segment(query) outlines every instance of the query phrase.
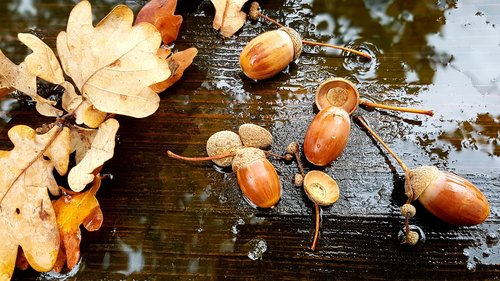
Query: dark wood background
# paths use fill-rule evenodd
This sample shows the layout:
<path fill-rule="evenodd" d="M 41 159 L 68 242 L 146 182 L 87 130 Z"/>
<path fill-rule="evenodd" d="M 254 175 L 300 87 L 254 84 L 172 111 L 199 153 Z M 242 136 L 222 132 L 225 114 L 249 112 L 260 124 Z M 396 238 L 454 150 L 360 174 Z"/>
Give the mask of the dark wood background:
<path fill-rule="evenodd" d="M 162 94 L 159 111 L 146 119 L 118 118 L 121 124 L 114 158 L 105 165 L 103 172 L 113 174 L 113 179 L 104 182 L 98 196 L 105 217 L 102 229 L 93 233 L 83 231 L 82 251 L 83 261 L 71 280 L 333 280 L 355 279 L 498 280 L 500 275 L 500 202 L 498 198 L 500 162 L 500 106 L 498 42 L 499 7 L 495 0 L 480 1 L 336 1 L 317 0 L 313 1 L 262 1 L 264 12 L 297 30 L 307 39 L 356 47 L 372 53 L 377 59 L 366 62 L 339 52 L 307 47 L 299 61 L 271 80 L 255 82 L 243 76 L 238 65 L 240 51 L 251 38 L 274 27 L 267 23 L 248 23 L 235 36 L 222 40 L 211 27 L 214 11 L 209 1 L 180 1 L 177 12 L 185 17 L 180 36 L 174 47 L 178 51 L 194 45 L 200 53 L 179 83 Z M 274 135 L 273 151 L 280 154 L 293 139 L 301 144 L 307 127 L 317 112 L 313 105 L 315 88 L 329 77 L 343 77 L 355 82 L 363 96 L 394 105 L 432 108 L 437 112 L 433 118 L 384 111 L 359 109 L 356 114 L 363 115 L 410 167 L 430 164 L 462 175 L 478 186 L 490 201 L 492 212 L 484 224 L 471 227 L 452 227 L 438 221 L 417 204 L 417 217 L 411 222 L 424 230 L 427 241 L 415 247 L 400 245 L 397 235 L 404 225 L 398 209 L 404 202 L 402 172 L 393 159 L 353 122 L 348 147 L 339 159 L 324 170 L 339 182 L 341 197 L 333 206 L 322 209 L 322 227 L 318 248 L 314 252 L 308 249 L 313 235 L 313 206 L 301 189 L 292 185 L 293 176 L 298 170 L 296 165 L 272 160 L 280 176 L 283 192 L 281 202 L 272 210 L 253 209 L 243 200 L 234 175 L 208 164 L 189 164 L 168 159 L 165 154 L 167 149 L 186 155 L 204 155 L 207 137 L 219 130 L 236 130 L 242 123 L 251 122 L 268 128 Z M 54 48 L 56 33 L 65 28 L 67 16 L 75 1 L 33 0 L 31 10 L 19 0 L 3 0 L 0 4 L 0 47 L 12 60 L 21 61 L 28 51 L 14 37 L 19 32 L 33 32 Z M 15 124 L 26 124 L 35 127 L 50 121 L 37 116 L 32 105 L 10 99 L 9 108 L 4 109 L 0 138 L 3 150 L 10 147 L 6 132 Z M 91 1 L 96 20 L 102 18 L 118 1 Z M 268 246 L 261 259 L 253 261 L 247 255 L 260 240 Z M 29 270 L 16 273 L 14 280 L 51 279 Z M 126 1 L 137 12 L 145 1 Z M 306 170 L 317 169 L 306 163 Z"/>

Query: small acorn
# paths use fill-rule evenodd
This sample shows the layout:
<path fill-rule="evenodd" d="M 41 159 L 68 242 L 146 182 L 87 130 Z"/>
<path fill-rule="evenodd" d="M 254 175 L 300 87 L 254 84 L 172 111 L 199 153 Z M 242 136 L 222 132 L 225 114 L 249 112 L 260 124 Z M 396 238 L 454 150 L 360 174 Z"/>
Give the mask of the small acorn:
<path fill-rule="evenodd" d="M 240 126 L 238 132 L 242 142 L 244 146 L 258 148 L 263 149 L 268 147 L 272 145 L 273 139 L 272 134 L 266 129 L 260 126 L 251 123 L 247 123 Z"/>
<path fill-rule="evenodd" d="M 239 136 L 235 133 L 231 131 L 220 131 L 215 133 L 207 139 L 206 150 L 209 157 L 210 157 L 222 154 L 224 153 L 233 152 L 243 147 L 243 144 Z M 227 157 L 225 158 L 212 160 L 215 164 L 221 167 L 230 167 L 234 157 Z"/>
<path fill-rule="evenodd" d="M 309 126 L 306 132 L 303 145 L 304 149 L 304 154 L 309 162 L 317 166 L 325 166 L 331 164 L 342 152 L 346 146 L 350 132 L 350 118 L 346 111 L 341 108 L 333 106 L 329 106 L 320 111 L 315 117 Z"/>

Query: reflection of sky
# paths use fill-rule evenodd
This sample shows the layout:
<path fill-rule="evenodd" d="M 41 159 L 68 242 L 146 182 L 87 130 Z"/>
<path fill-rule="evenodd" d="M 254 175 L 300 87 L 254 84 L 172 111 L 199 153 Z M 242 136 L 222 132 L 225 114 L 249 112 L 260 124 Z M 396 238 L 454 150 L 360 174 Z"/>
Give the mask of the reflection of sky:
<path fill-rule="evenodd" d="M 436 71 L 431 85 L 421 91 L 420 96 L 428 107 L 435 107 L 437 115 L 431 122 L 433 126 L 428 131 L 434 130 L 434 134 L 438 135 L 438 144 L 450 153 L 448 161 L 460 160 L 483 165 L 494 165 L 500 161 L 497 159 L 500 136 L 500 58 L 497 54 L 500 50 L 500 33 L 495 25 L 500 26 L 500 19 L 487 17 L 496 8 L 495 15 L 500 14 L 500 6 L 490 7 L 484 7 L 474 4 L 463 4 L 454 9 L 448 10 L 445 14 L 446 20 L 439 33 L 427 35 L 427 44 L 433 48 L 435 55 L 432 59 Z M 487 124 L 494 127 L 484 129 L 480 121 L 485 118 L 490 120 Z M 474 153 L 479 150 L 485 153 Z"/>
<path fill-rule="evenodd" d="M 32 15 L 36 15 L 37 13 L 37 11 L 35 7 L 34 6 L 33 0 L 20 0 L 20 2 L 17 6 L 16 13 L 23 15 L 29 14 Z"/>

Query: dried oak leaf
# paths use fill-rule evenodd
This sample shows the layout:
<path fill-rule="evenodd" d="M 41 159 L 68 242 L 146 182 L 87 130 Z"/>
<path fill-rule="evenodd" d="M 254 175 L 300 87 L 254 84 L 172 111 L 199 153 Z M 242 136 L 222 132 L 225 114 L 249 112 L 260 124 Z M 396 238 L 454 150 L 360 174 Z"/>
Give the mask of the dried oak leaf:
<path fill-rule="evenodd" d="M 171 67 L 171 72 L 174 74 L 166 80 L 162 82 L 152 85 L 151 88 L 157 93 L 163 92 L 165 90 L 178 81 L 182 76 L 186 68 L 192 64 L 194 58 L 198 52 L 196 48 L 192 47 L 183 51 L 177 52 L 170 56 L 167 60 Z"/>
<path fill-rule="evenodd" d="M 246 14 L 243 12 L 241 10 L 243 6 L 248 0 L 211 0 L 215 8 L 215 16 L 213 22 L 213 28 L 220 31 L 220 34 L 225 37 L 230 37 L 240 29 L 244 24 L 246 20 Z"/>
<path fill-rule="evenodd" d="M 162 38 L 164 44 L 170 44 L 174 42 L 177 38 L 179 31 L 181 25 L 183 20 L 182 16 L 178 15 L 174 15 L 177 3 L 177 0 L 152 0 L 145 5 L 139 12 L 135 21 L 135 25 L 141 22 L 148 22 L 152 24 L 160 31 Z"/>
<path fill-rule="evenodd" d="M 83 190 L 87 184 L 91 183 L 95 177 L 93 173 L 95 169 L 103 165 L 105 162 L 113 157 L 115 144 L 115 138 L 119 125 L 118 121 L 114 119 L 108 119 L 100 125 L 98 130 L 93 140 L 90 148 L 80 162 L 74 167 L 70 171 L 68 175 L 68 184 L 73 191 L 79 192 Z"/>
<path fill-rule="evenodd" d="M 148 23 L 142 23 L 132 26 L 134 14 L 126 5 L 118 5 L 94 27 L 92 23 L 91 4 L 87 1 L 81 1 L 72 10 L 69 17 L 66 32 L 60 32 L 57 38 L 57 49 L 64 72 L 69 75 L 84 98 L 90 101 L 95 108 L 103 112 L 120 114 L 139 118 L 148 116 L 154 113 L 159 106 L 159 96 L 149 88 L 150 85 L 163 81 L 170 76 L 168 63 L 155 56 L 161 43 L 161 36 L 154 26 Z"/>
<path fill-rule="evenodd" d="M 0 165 L 2 169 L 0 176 L 0 280 L 10 280 L 15 264 L 19 245 L 21 247 L 28 262 L 36 271 L 47 271 L 51 270 L 56 259 L 59 248 L 60 239 L 55 216 L 47 189 L 56 195 L 59 190 L 53 174 L 54 167 L 61 176 L 67 172 L 70 150 L 69 128 L 54 127 L 45 134 L 37 135 L 34 130 L 27 126 L 19 125 L 9 129 L 8 135 L 14 145 L 13 149 L 9 151 L 0 151 Z"/>
<path fill-rule="evenodd" d="M 89 129 L 76 126 L 71 127 L 71 141 L 72 153 L 75 152 L 75 160 L 76 164 L 80 163 L 87 153 L 91 148 L 94 139 L 98 131 L 99 130 L 93 129 Z"/>
<path fill-rule="evenodd" d="M 64 77 L 62 69 L 56 57 L 51 48 L 47 46 L 44 42 L 37 37 L 31 34 L 23 33 L 18 33 L 18 39 L 27 46 L 34 52 L 25 58 L 25 62 L 27 66 L 29 71 L 36 76 L 41 78 L 44 80 L 54 84 L 60 84 L 64 82 Z"/>
<path fill-rule="evenodd" d="M 0 49 L 0 92 L 5 92 L 5 89 L 16 89 L 31 97 L 36 103 L 36 109 L 41 115 L 52 117 L 62 114 L 62 112 L 53 106 L 57 103 L 46 99 L 37 94 L 37 88 L 36 75 L 31 72 L 26 62 L 16 65 L 4 55 Z"/>
<path fill-rule="evenodd" d="M 95 176 L 92 186 L 88 191 L 72 195 L 66 195 L 53 202 L 53 206 L 57 217 L 57 225 L 59 229 L 61 240 L 61 245 L 58 258 L 58 262 L 54 268 L 55 271 L 61 271 L 65 260 L 69 269 L 72 269 L 77 263 L 80 257 L 80 248 L 81 236 L 80 225 L 82 224 L 89 231 L 96 231 L 101 227 L 103 219 L 103 215 L 95 195 L 101 184 L 101 180 L 100 176 Z"/>
<path fill-rule="evenodd" d="M 73 112 L 76 120 L 74 121 L 78 124 L 84 124 L 91 128 L 97 128 L 105 119 L 107 115 L 106 113 L 98 110 L 87 100 L 84 100 L 82 96 L 77 94 L 72 84 L 68 82 L 63 82 L 61 85 L 65 90 L 62 96 L 62 107 L 68 112 Z"/>

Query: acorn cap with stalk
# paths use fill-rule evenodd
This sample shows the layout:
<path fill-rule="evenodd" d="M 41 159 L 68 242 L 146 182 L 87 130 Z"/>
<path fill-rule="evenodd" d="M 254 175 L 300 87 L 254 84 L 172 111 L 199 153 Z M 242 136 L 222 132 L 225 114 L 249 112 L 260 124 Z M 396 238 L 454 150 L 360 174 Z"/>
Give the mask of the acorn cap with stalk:
<path fill-rule="evenodd" d="M 234 152 L 244 146 L 238 134 L 231 131 L 220 131 L 215 133 L 207 140 L 206 149 L 207 153 L 210 157 L 218 155 L 229 152 Z M 217 165 L 223 167 L 227 167 L 231 166 L 234 157 L 226 157 L 226 158 L 211 160 Z"/>
<path fill-rule="evenodd" d="M 339 196 L 339 187 L 336 181 L 324 172 L 314 170 L 307 173 L 304 179 L 304 189 L 306 194 L 310 200 L 317 204 L 321 206 L 328 206 L 332 204 L 338 200 Z"/>

